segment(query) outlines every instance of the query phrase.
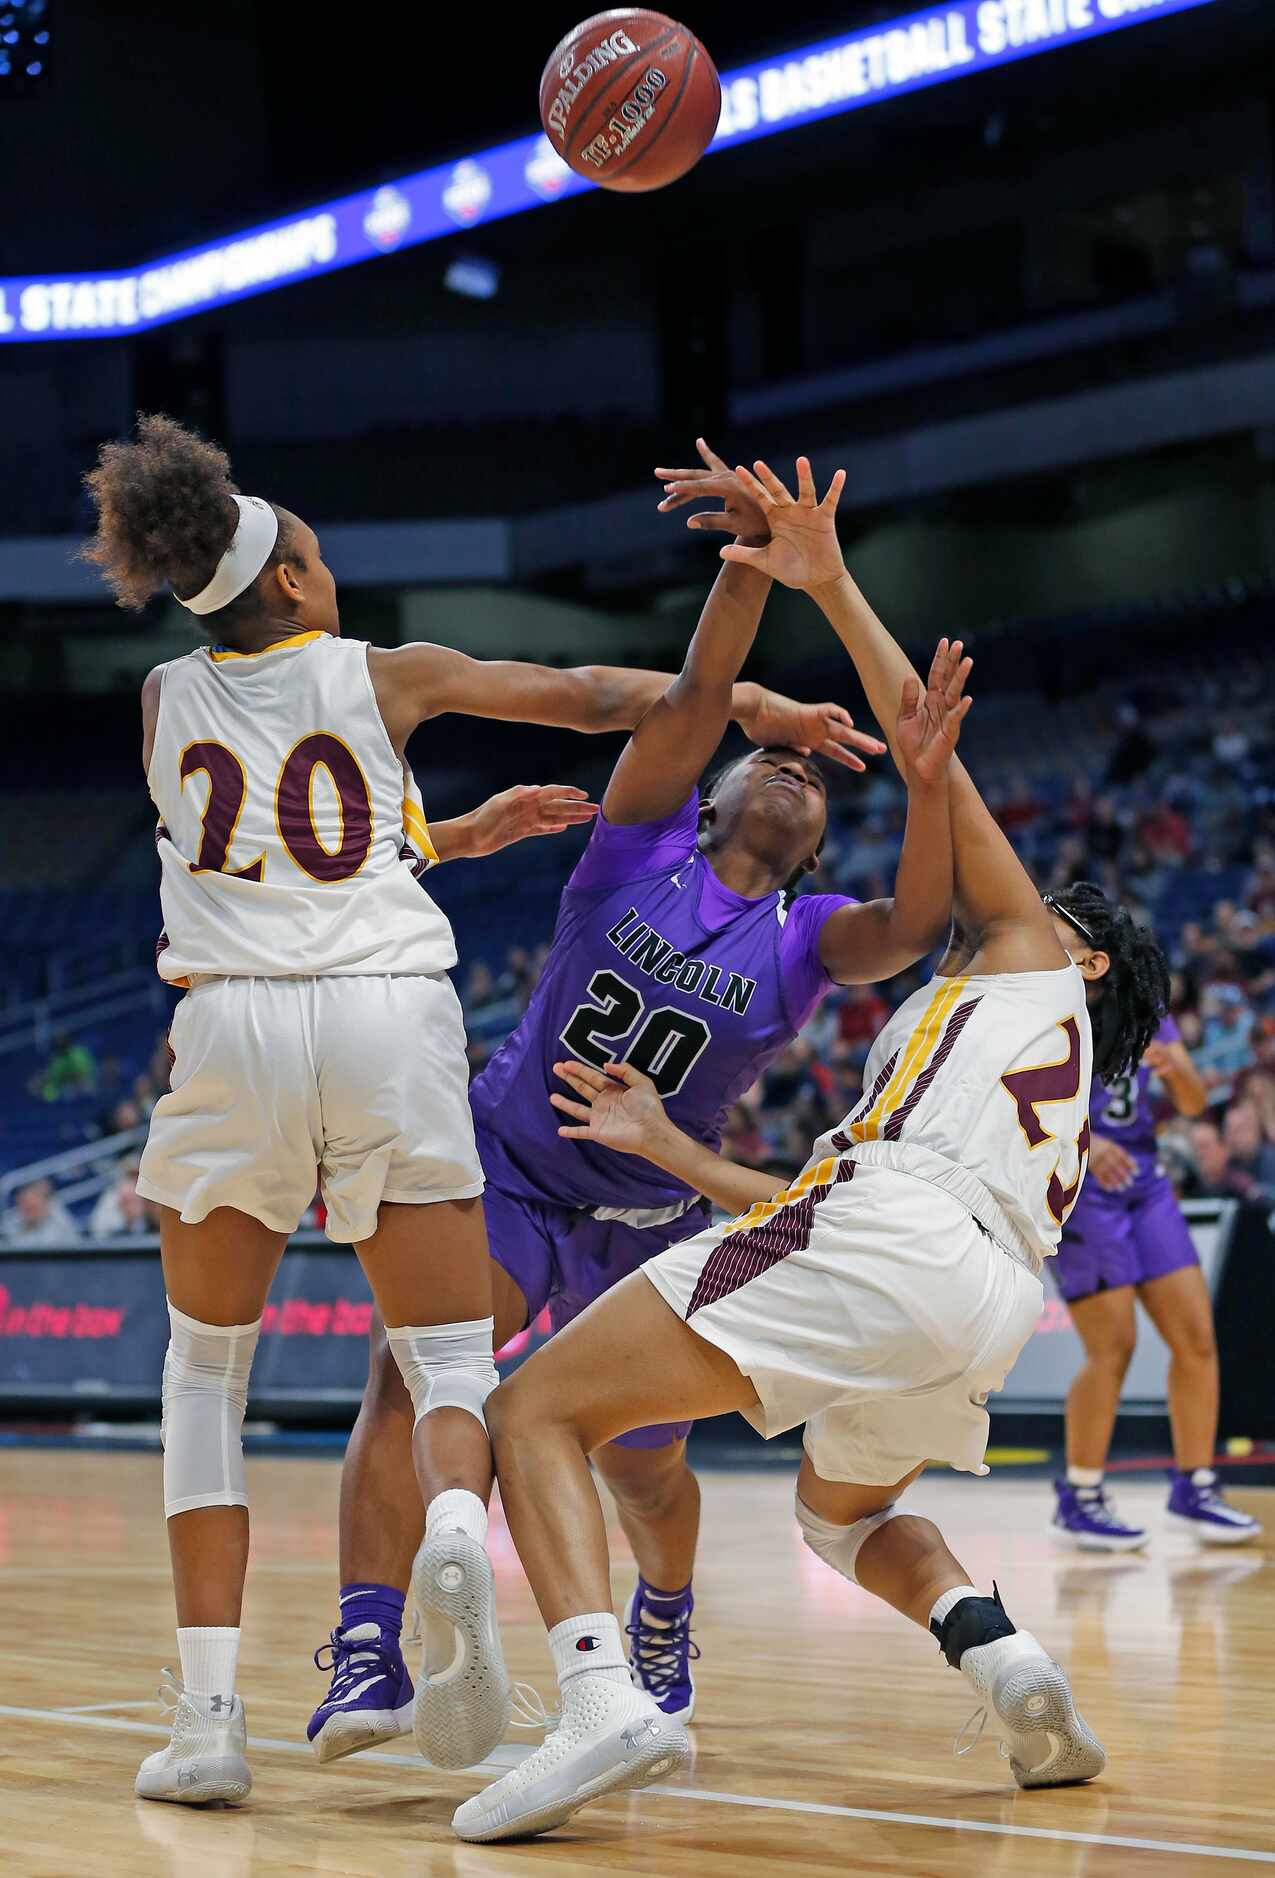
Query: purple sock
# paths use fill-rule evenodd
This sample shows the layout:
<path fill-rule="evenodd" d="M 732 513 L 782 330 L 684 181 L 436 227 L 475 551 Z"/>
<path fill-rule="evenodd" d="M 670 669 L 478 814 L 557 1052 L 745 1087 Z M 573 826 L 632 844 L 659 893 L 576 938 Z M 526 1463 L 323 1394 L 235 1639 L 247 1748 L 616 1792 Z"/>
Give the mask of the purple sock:
<path fill-rule="evenodd" d="M 658 1620 L 669 1621 L 682 1615 L 693 1607 L 692 1581 L 677 1591 L 666 1591 L 652 1586 L 639 1575 L 639 1602 L 651 1616 Z"/>
<path fill-rule="evenodd" d="M 397 1641 L 400 1637 L 404 1614 L 405 1594 L 393 1587 L 374 1583 L 352 1583 L 340 1587 L 340 1628 L 346 1629 L 365 1622 L 374 1622 L 379 1626 L 383 1639 Z"/>

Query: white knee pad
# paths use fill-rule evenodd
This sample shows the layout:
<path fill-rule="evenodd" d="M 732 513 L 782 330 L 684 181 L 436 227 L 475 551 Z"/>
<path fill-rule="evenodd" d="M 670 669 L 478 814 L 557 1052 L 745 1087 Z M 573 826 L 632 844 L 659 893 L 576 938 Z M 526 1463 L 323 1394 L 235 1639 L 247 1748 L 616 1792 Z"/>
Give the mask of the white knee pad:
<path fill-rule="evenodd" d="M 822 1519 L 807 1506 L 798 1494 L 795 1499 L 796 1518 L 806 1544 L 826 1563 L 852 1583 L 857 1583 L 856 1568 L 858 1554 L 866 1540 L 883 1524 L 898 1514 L 899 1508 L 893 1502 L 877 1512 L 849 1525 L 837 1525 Z"/>
<path fill-rule="evenodd" d="M 250 1372 L 261 1323 L 215 1327 L 190 1318 L 169 1303 L 170 1339 L 163 1368 L 161 1440 L 164 1450 L 164 1489 L 166 1517 L 212 1505 L 247 1505 L 242 1445 L 242 1430 Z"/>
<path fill-rule="evenodd" d="M 387 1327 L 387 1339 L 413 1403 L 416 1424 L 429 1412 L 445 1407 L 465 1409 L 485 1426 L 484 1404 L 488 1396 L 499 1384 L 493 1353 L 494 1318 L 431 1326 Z"/>

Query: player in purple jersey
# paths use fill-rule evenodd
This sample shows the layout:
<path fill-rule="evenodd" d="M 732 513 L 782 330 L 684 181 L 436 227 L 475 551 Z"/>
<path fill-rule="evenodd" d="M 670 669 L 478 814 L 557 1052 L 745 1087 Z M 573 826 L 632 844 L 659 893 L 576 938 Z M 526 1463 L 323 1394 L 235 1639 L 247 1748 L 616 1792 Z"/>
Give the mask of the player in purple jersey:
<path fill-rule="evenodd" d="M 816 865 L 827 819 L 826 781 L 810 747 L 854 769 L 886 746 L 855 731 L 841 706 L 807 707 L 803 717 L 776 714 L 785 739 L 733 762 L 701 798 L 697 783 L 730 721 L 734 682 L 754 639 L 771 582 L 751 569 L 728 567 L 718 578 L 678 677 L 642 720 L 618 761 L 588 848 L 563 894 L 550 957 L 523 1022 L 473 1086 L 472 1101 L 486 1183 L 483 1205 L 492 1256 L 497 1349 L 548 1305 L 555 1330 L 653 1256 L 704 1227 L 705 1204 L 691 1187 L 632 1157 L 562 1141 L 549 1099 L 564 1055 L 599 1064 L 622 1057 L 652 1076 L 680 1128 L 715 1148 L 729 1107 L 796 1035 L 832 984 L 885 979 L 915 962 L 944 937 L 887 899 L 862 906 L 841 895 L 788 893 Z M 593 1456 L 611 1490 L 640 1571 L 627 1618 L 634 1674 L 668 1714 L 689 1718 L 693 1704 L 690 1623 L 700 1490 L 684 1456 L 688 1421 L 638 1429 Z M 372 1618 L 406 1582 L 421 1529 L 420 1501 L 407 1466 L 411 1408 L 386 1351 L 375 1345 L 368 1389 L 347 1458 L 342 1490 L 342 1622 Z M 330 1715 L 345 1754 L 399 1731 L 373 1681 L 406 1706 L 401 1658 L 381 1664 L 379 1639 L 360 1635 L 344 1650 L 337 1627 L 333 1689 L 309 1725 L 321 1758 Z M 769 540 L 762 514 L 737 492 L 720 513 L 697 519 L 756 545 Z M 705 471 L 656 472 L 690 487 L 729 473 L 702 442 Z M 344 1692 L 361 1684 L 367 1732 L 352 1729 Z M 452 1639 L 427 1637 L 426 1665 L 452 1661 Z"/>
<path fill-rule="evenodd" d="M 1089 1177 L 1066 1224 L 1052 1271 L 1086 1351 L 1086 1361 L 1072 1382 L 1066 1406 L 1066 1475 L 1055 1483 L 1057 1500 L 1052 1529 L 1061 1542 L 1084 1549 L 1118 1551 L 1145 1546 L 1147 1531 L 1120 1519 L 1104 1489 L 1103 1474 L 1122 1387 L 1136 1339 L 1135 1299 L 1141 1303 L 1171 1351 L 1168 1396 L 1175 1464 L 1170 1476 L 1168 1517 L 1206 1542 L 1231 1543 L 1257 1537 L 1259 1524 L 1224 1502 L 1212 1467 L 1218 1415 L 1218 1364 L 1209 1294 L 1191 1236 L 1169 1180 L 1158 1165 L 1151 1080 L 1157 1076 L 1178 1114 L 1199 1115 L 1206 1105 L 1206 1091 L 1171 1018 L 1166 1017 L 1137 1068 L 1107 1084 L 1093 1082 L 1090 1111 L 1092 1134 Z M 1091 948 L 1078 957 L 1095 1031 L 1104 1023 L 1135 929 L 1130 916 L 1090 883 L 1080 882 L 1048 902 Z M 1144 970 L 1159 969 L 1149 953 Z"/>

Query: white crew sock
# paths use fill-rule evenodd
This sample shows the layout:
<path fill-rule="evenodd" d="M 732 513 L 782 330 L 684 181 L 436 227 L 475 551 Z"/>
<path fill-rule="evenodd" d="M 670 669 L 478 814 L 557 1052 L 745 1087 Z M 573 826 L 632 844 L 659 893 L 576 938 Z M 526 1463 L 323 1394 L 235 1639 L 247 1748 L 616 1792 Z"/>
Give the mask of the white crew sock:
<path fill-rule="evenodd" d="M 426 1538 L 432 1537 L 438 1531 L 463 1531 L 485 1548 L 488 1530 L 488 1512 L 480 1497 L 466 1489 L 451 1489 L 438 1494 L 429 1504 L 426 1516 Z"/>
<path fill-rule="evenodd" d="M 1085 1489 L 1096 1489 L 1102 1486 L 1105 1470 L 1074 1466 L 1069 1464 L 1066 1469 L 1066 1481 L 1074 1487 Z"/>
<path fill-rule="evenodd" d="M 564 1692 L 569 1681 L 583 1674 L 600 1676 L 608 1681 L 631 1687 L 632 1681 L 618 1622 L 613 1612 L 595 1612 L 564 1620 L 550 1631 L 548 1640 L 560 1687 Z"/>
<path fill-rule="evenodd" d="M 932 1607 L 929 1623 L 941 1626 L 954 1607 L 965 1598 L 979 1595 L 971 1584 L 967 1583 L 950 1589 L 939 1596 Z"/>
<path fill-rule="evenodd" d="M 177 1634 L 183 1687 L 187 1694 L 228 1699 L 233 1695 L 241 1631 L 239 1627 L 200 1627 L 178 1627 Z"/>

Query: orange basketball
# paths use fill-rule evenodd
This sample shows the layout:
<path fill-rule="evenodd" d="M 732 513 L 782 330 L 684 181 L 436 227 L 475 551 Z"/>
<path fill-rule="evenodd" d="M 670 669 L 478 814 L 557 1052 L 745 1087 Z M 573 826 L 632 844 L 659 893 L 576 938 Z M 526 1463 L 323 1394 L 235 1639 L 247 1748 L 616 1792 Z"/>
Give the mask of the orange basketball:
<path fill-rule="evenodd" d="M 576 173 L 612 190 L 637 192 L 658 189 L 680 178 L 695 165 L 712 139 L 720 116 L 721 92 L 717 70 L 701 42 L 684 26 L 660 13 L 638 8 L 618 8 L 595 15 L 572 30 L 555 49 L 547 63 L 540 84 L 540 115 L 552 146 Z"/>

